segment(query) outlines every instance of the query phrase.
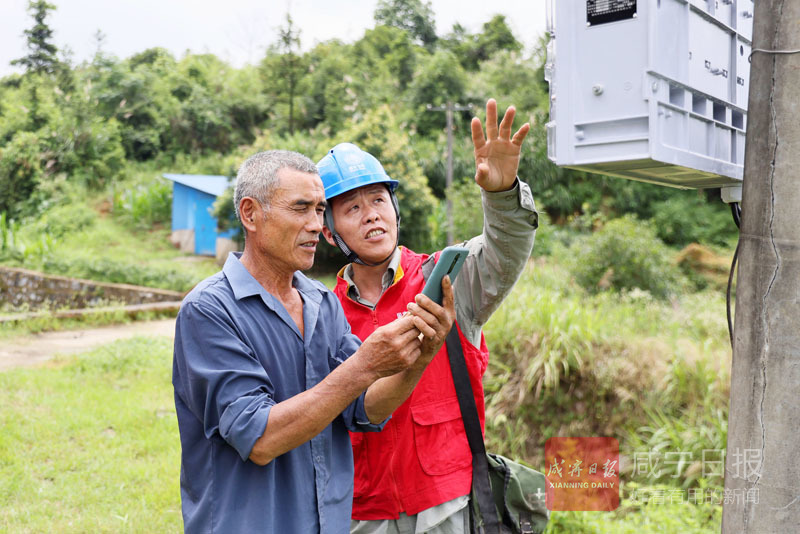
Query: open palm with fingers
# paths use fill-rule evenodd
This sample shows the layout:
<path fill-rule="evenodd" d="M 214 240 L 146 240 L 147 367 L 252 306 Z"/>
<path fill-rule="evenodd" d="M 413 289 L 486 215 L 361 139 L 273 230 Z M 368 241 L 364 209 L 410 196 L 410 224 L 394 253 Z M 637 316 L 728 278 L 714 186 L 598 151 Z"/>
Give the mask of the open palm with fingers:
<path fill-rule="evenodd" d="M 485 191 L 502 191 L 511 189 L 514 185 L 520 158 L 521 146 L 530 129 L 530 124 L 526 123 L 511 137 L 511 131 L 516 110 L 512 105 L 506 111 L 498 128 L 497 121 L 497 102 L 493 99 L 488 99 L 486 106 L 486 131 L 485 136 L 480 120 L 476 117 L 472 119 L 471 129 L 476 166 L 476 181 Z"/>

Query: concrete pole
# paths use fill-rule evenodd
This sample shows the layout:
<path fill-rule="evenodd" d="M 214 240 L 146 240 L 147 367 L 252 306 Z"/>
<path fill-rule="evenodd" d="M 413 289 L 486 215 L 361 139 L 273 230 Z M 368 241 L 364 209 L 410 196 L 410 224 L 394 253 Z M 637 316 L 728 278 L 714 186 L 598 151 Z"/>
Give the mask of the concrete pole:
<path fill-rule="evenodd" d="M 454 225 L 452 211 L 452 202 L 449 196 L 451 191 L 453 176 L 453 156 L 452 152 L 454 124 L 453 120 L 455 111 L 471 110 L 471 106 L 463 106 L 456 104 L 448 100 L 445 106 L 438 106 L 426 105 L 428 111 L 446 111 L 447 146 L 446 167 L 446 177 L 445 192 L 447 196 L 446 201 L 447 233 L 447 244 L 450 245 L 454 243 Z"/>
<path fill-rule="evenodd" d="M 453 142 L 453 116 L 454 106 L 452 101 L 447 101 L 446 108 L 447 147 L 446 176 L 446 190 L 447 194 L 446 203 L 446 212 L 448 225 L 447 232 L 447 246 L 454 244 L 454 226 L 452 208 L 452 201 L 449 195 L 451 191 L 453 178 L 453 156 L 452 152 Z"/>
<path fill-rule="evenodd" d="M 789 51 L 800 49 L 800 3 L 796 0 L 760 0 L 755 3 L 754 27 L 743 197 L 729 421 L 722 528 L 723 534 L 779 533 L 798 532 L 800 522 L 800 54 L 765 52 L 756 49 Z"/>

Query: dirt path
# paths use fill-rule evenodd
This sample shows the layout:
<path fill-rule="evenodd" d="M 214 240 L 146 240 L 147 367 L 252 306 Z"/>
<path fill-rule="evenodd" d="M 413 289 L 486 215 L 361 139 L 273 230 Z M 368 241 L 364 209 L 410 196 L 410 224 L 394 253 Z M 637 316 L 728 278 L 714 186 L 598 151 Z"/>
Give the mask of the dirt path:
<path fill-rule="evenodd" d="M 140 335 L 174 337 L 175 319 L 136 322 L 123 325 L 115 325 L 82 330 L 61 331 L 36 334 L 0 341 L 0 372 L 13 368 L 38 365 L 50 359 L 57 354 L 72 354 L 87 351 L 115 341 Z"/>

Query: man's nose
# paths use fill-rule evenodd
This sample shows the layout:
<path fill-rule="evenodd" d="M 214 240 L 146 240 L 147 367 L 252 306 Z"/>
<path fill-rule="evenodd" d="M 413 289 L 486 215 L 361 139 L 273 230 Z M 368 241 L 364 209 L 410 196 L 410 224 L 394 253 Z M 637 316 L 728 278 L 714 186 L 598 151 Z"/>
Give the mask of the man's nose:
<path fill-rule="evenodd" d="M 380 215 L 377 209 L 371 207 L 365 211 L 365 222 L 370 223 L 375 222 L 380 219 Z"/>
<path fill-rule="evenodd" d="M 313 216 L 309 220 L 306 226 L 307 231 L 314 233 L 318 233 L 322 231 L 324 218 L 323 219 L 323 214 L 315 212 Z"/>

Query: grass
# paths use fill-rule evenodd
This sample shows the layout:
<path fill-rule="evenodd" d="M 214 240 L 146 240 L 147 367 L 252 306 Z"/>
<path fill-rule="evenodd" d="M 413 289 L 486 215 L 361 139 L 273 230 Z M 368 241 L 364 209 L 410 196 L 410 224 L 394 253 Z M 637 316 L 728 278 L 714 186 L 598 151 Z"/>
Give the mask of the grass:
<path fill-rule="evenodd" d="M 145 311 L 137 312 L 133 318 L 121 309 L 112 311 L 102 311 L 85 315 L 80 318 L 58 318 L 50 312 L 42 312 L 41 316 L 14 321 L 0 322 L 0 340 L 48 331 L 53 331 L 83 329 L 102 326 L 124 324 L 134 321 L 150 321 L 175 316 L 173 311 Z"/>
<path fill-rule="evenodd" d="M 15 370 L 0 374 L 0 429 L 0 532 L 180 532 L 182 528 L 178 485 L 180 458 L 179 442 L 170 381 L 171 345 L 166 339 L 136 338 L 116 343 L 79 356 L 57 360 L 44 368 Z M 690 504 L 665 498 L 663 502 L 639 503 L 630 499 L 632 489 L 669 496 L 676 486 L 640 486 L 632 482 L 624 486 L 621 508 L 613 512 L 554 512 L 547 533 L 623 534 L 688 532 L 700 534 L 718 532 L 721 508 L 714 504 Z"/>
<path fill-rule="evenodd" d="M 125 283 L 181 291 L 187 291 L 201 280 L 220 269 L 213 258 L 196 256 L 179 252 L 169 241 L 168 221 L 144 228 L 126 212 L 112 215 L 112 204 L 105 194 L 79 195 L 74 191 L 67 204 L 54 205 L 35 220 L 23 224 L 0 220 L 0 263 L 43 271 L 48 273 L 110 282 Z"/>
<path fill-rule="evenodd" d="M 181 532 L 179 486 L 180 449 L 170 381 L 171 345 L 166 339 L 136 338 L 116 343 L 79 356 L 57 360 L 46 367 L 0 373 L 0 429 L 0 532 Z M 688 532 L 702 534 L 717 532 L 722 510 L 715 504 L 690 504 L 665 498 L 664 502 L 645 504 L 630 499 L 632 489 L 669 496 L 675 486 L 641 486 L 631 483 L 624 485 L 622 506 L 615 512 L 554 512 L 547 533 L 623 534 Z"/>
<path fill-rule="evenodd" d="M 97 218 L 91 226 L 60 239 L 50 253 L 40 264 L 43 269 L 52 273 L 112 282 L 129 283 L 187 292 L 197 282 L 219 270 L 218 266 L 213 258 L 193 256 L 179 252 L 168 242 L 169 230 L 165 228 L 143 231 L 132 230 L 110 216 Z"/>
<path fill-rule="evenodd" d="M 171 386 L 171 344 L 167 339 L 137 338 L 118 342 L 75 358 L 57 360 L 45 368 L 14 370 L 0 374 L 0 482 L 0 532 L 180 532 L 182 528 L 179 492 L 180 447 Z"/>
<path fill-rule="evenodd" d="M 719 487 L 723 481 L 719 475 L 705 475 L 698 466 L 703 449 L 722 450 L 726 444 L 730 354 L 725 323 L 724 296 L 712 291 L 678 295 L 667 301 L 655 299 L 643 291 L 591 295 L 576 285 L 558 263 L 550 258 L 529 265 L 515 288 L 484 329 L 492 357 L 484 383 L 487 393 L 487 448 L 523 460 L 542 470 L 544 443 L 551 436 L 614 436 L 621 442 L 623 479 L 648 484 L 666 483 L 676 488 Z M 681 468 L 678 478 L 668 471 L 656 478 L 633 473 L 631 457 L 645 453 L 684 453 L 693 460 Z"/>
<path fill-rule="evenodd" d="M 677 490 L 673 487 L 664 485 L 652 486 L 640 486 L 636 484 L 629 484 L 622 487 L 622 496 L 620 508 L 612 512 L 552 512 L 545 534 L 635 534 L 656 533 L 671 534 L 680 533 L 703 534 L 717 534 L 720 528 L 722 507 L 718 503 L 721 493 L 699 492 L 704 497 L 710 497 L 710 502 L 704 502 L 702 498 L 690 498 L 688 492 Z"/>
<path fill-rule="evenodd" d="M 717 291 L 678 293 L 663 301 L 642 290 L 593 294 L 577 286 L 563 266 L 567 262 L 557 254 L 530 264 L 515 288 L 484 329 L 492 357 L 484 383 L 487 393 L 487 448 L 541 468 L 544 441 L 551 436 L 614 436 L 620 440 L 623 490 L 673 491 L 720 488 L 721 478 L 704 474 L 696 464 L 703 450 L 725 448 L 730 361 L 723 294 Z M 0 372 L 0 532 L 172 532 L 181 530 L 178 478 L 180 455 L 170 380 L 171 349 L 167 341 L 140 338 L 115 344 L 75 358 L 59 360 L 45 368 Z M 212 259 L 180 254 L 167 241 L 168 231 L 164 225 L 146 229 L 136 223 L 135 213 L 163 200 L 163 191 L 150 197 L 140 191 L 140 197 L 115 202 L 132 206 L 124 216 L 110 215 L 108 198 L 97 196 L 53 208 L 31 225 L 0 221 L 2 261 L 57 273 L 185 290 L 220 268 Z M 719 532 L 720 506 L 668 502 L 643 504 L 625 498 L 616 512 L 554 512 L 548 533 Z M 656 478 L 635 473 L 630 460 L 636 453 L 686 452 L 693 457 L 675 478 L 669 471 Z M 87 322 L 63 321 L 47 317 L 0 327 L 0 339 L 28 332 L 86 326 Z M 113 313 L 91 317 L 91 326 L 125 320 Z M 335 276 L 314 275 L 332 289 Z"/>

